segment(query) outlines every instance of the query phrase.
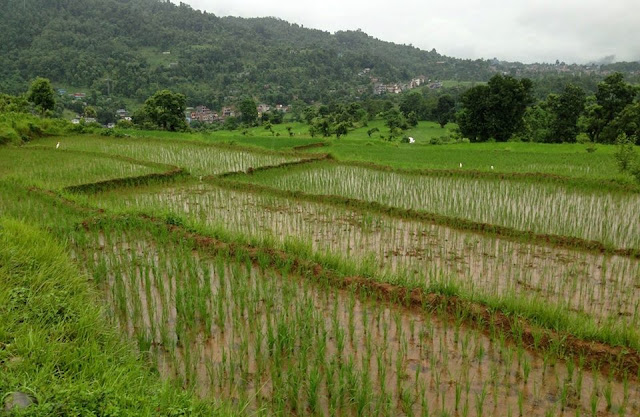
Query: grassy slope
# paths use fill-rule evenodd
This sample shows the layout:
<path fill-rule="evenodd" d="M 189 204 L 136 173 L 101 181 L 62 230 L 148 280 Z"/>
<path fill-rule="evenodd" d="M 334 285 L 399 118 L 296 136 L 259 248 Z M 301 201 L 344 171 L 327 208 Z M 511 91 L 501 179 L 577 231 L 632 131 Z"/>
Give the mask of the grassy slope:
<path fill-rule="evenodd" d="M 211 415 L 217 411 L 212 406 L 197 402 L 191 394 L 162 382 L 143 365 L 131 346 L 123 342 L 105 320 L 96 297 L 86 280 L 73 266 L 64 250 L 50 235 L 18 221 L 1 218 L 0 223 L 0 315 L 4 318 L 0 323 L 0 399 L 14 391 L 27 392 L 37 400 L 37 404 L 28 409 L 28 415 Z"/>

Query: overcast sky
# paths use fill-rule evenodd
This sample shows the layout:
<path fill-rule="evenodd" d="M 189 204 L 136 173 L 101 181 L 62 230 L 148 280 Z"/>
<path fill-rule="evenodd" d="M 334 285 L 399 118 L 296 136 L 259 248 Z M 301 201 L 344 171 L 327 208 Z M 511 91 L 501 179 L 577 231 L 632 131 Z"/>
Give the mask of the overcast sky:
<path fill-rule="evenodd" d="M 397 43 L 411 44 L 425 50 L 435 49 L 445 55 L 461 58 L 492 58 L 529 63 L 562 61 L 584 63 L 614 56 L 616 61 L 640 60 L 640 36 L 637 31 L 640 26 L 640 0 L 446 0 L 435 2 L 420 0 L 323 0 L 317 1 L 295 0 L 181 0 L 196 9 L 206 10 L 220 16 L 260 17 L 273 16 L 308 27 L 330 31 L 360 29 L 376 38 Z"/>

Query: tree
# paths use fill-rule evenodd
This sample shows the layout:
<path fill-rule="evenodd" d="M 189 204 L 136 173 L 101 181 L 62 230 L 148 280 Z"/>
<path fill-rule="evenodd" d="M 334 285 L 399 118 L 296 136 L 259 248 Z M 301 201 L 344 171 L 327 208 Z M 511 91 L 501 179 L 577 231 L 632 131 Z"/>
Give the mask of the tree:
<path fill-rule="evenodd" d="M 620 73 L 615 73 L 606 77 L 603 82 L 598 84 L 598 90 L 596 94 L 597 103 L 602 107 L 604 111 L 603 115 L 607 123 L 614 119 L 626 106 L 632 103 L 634 98 L 637 94 L 637 88 L 624 82 L 624 76 Z"/>
<path fill-rule="evenodd" d="M 618 149 L 614 155 L 620 171 L 625 172 L 629 171 L 635 163 L 637 158 L 637 155 L 634 144 L 637 137 L 629 137 L 623 133 L 617 137 L 616 142 Z"/>
<path fill-rule="evenodd" d="M 600 138 L 602 142 L 613 143 L 621 135 L 625 135 L 631 138 L 640 138 L 640 102 L 627 105 L 618 115 L 618 116 L 603 128 Z"/>
<path fill-rule="evenodd" d="M 415 91 L 404 96 L 399 106 L 400 111 L 402 112 L 405 117 L 408 117 L 411 112 L 415 112 L 416 116 L 424 115 L 425 104 L 422 96 L 419 92 Z"/>
<path fill-rule="evenodd" d="M 397 129 L 406 129 L 407 125 L 406 121 L 401 113 L 397 109 L 393 108 L 384 113 L 385 124 L 389 127 L 390 131 Z"/>
<path fill-rule="evenodd" d="M 336 125 L 334 129 L 334 133 L 336 134 L 336 138 L 338 139 L 343 135 L 347 135 L 349 124 L 345 122 L 341 122 Z"/>
<path fill-rule="evenodd" d="M 455 101 L 450 95 L 445 95 L 438 98 L 437 106 L 433 111 L 433 115 L 442 128 L 450 121 L 453 120 L 454 115 Z"/>
<path fill-rule="evenodd" d="M 578 121 L 585 108 L 586 99 L 586 95 L 583 89 L 572 84 L 568 84 L 560 95 L 549 105 L 553 118 L 550 127 L 550 139 L 554 142 L 575 142 L 579 132 Z"/>
<path fill-rule="evenodd" d="M 254 125 L 258 117 L 258 114 L 256 102 L 251 98 L 245 98 L 239 105 L 239 110 L 241 114 L 240 118 L 242 123 L 249 125 Z"/>
<path fill-rule="evenodd" d="M 328 118 L 324 117 L 322 118 L 316 119 L 314 123 L 315 128 L 315 132 L 318 133 L 322 134 L 322 136 L 327 137 L 331 136 L 332 130 L 332 124 L 331 122 Z"/>
<path fill-rule="evenodd" d="M 31 102 L 39 109 L 42 114 L 43 114 L 47 111 L 53 110 L 55 106 L 55 94 L 52 86 L 49 80 L 45 78 L 37 77 L 32 83 L 27 98 Z"/>
<path fill-rule="evenodd" d="M 521 131 L 524 125 L 523 117 L 527 108 L 532 102 L 532 82 L 528 79 L 518 80 L 510 76 L 503 76 L 499 74 L 492 77 L 486 86 L 477 86 L 467 91 L 462 97 L 462 103 L 463 109 L 459 115 L 458 122 L 462 133 L 473 141 L 485 141 L 492 138 L 498 141 L 506 141 L 515 133 Z"/>
<path fill-rule="evenodd" d="M 227 130 L 231 131 L 237 129 L 239 123 L 237 118 L 232 116 L 228 117 L 226 117 L 223 124 L 224 129 Z"/>
<path fill-rule="evenodd" d="M 551 139 L 550 128 L 552 122 L 553 116 L 548 109 L 548 102 L 554 100 L 553 95 L 550 95 L 547 100 L 531 107 L 527 108 L 524 117 L 524 125 L 522 133 L 522 140 L 532 142 L 547 142 Z"/>
<path fill-rule="evenodd" d="M 274 124 L 280 124 L 283 122 L 284 118 L 284 112 L 283 112 L 279 110 L 275 110 L 271 115 L 271 122 Z"/>
<path fill-rule="evenodd" d="M 23 96 L 13 96 L 4 94 L 0 94 L 0 113 L 7 112 L 14 112 L 27 113 L 30 107 L 27 99 Z"/>
<path fill-rule="evenodd" d="M 491 137 L 489 113 L 488 115 L 490 91 L 488 86 L 484 85 L 480 85 L 470 89 L 461 97 L 462 109 L 456 117 L 461 132 L 464 136 L 469 138 L 472 142 L 485 141 Z"/>
<path fill-rule="evenodd" d="M 406 119 L 408 125 L 412 127 L 413 127 L 417 126 L 419 121 L 417 116 L 416 112 L 413 111 L 409 113 Z"/>
<path fill-rule="evenodd" d="M 596 93 L 596 104 L 590 107 L 587 119 L 587 132 L 593 141 L 602 142 L 613 143 L 621 132 L 617 132 L 609 126 L 627 106 L 631 104 L 638 92 L 637 88 L 629 84 L 625 83 L 623 75 L 619 73 L 615 73 L 605 78 L 604 81 L 598 84 L 598 89 Z M 600 134 L 607 130 L 609 130 L 602 138 Z"/>
<path fill-rule="evenodd" d="M 98 114 L 95 108 L 96 107 L 88 106 L 84 108 L 84 116 L 88 118 L 97 118 L 97 116 Z"/>
<path fill-rule="evenodd" d="M 183 94 L 174 93 L 168 90 L 162 90 L 157 92 L 152 96 L 146 100 L 143 109 L 150 122 L 159 127 L 165 130 L 173 131 L 186 129 L 186 121 L 184 112 L 186 108 L 186 98 Z"/>
<path fill-rule="evenodd" d="M 369 139 L 373 133 L 378 132 L 379 132 L 379 128 L 376 127 L 369 129 L 367 132 Z"/>
<path fill-rule="evenodd" d="M 314 108 L 312 107 L 308 107 L 304 109 L 303 114 L 303 118 L 306 122 L 306 123 L 310 125 L 315 117 L 316 117 L 316 112 Z"/>

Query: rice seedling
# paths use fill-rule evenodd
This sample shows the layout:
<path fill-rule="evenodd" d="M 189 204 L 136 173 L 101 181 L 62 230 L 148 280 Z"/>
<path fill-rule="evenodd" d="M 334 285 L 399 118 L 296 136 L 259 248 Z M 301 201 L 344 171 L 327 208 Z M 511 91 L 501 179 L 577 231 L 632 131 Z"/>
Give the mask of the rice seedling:
<path fill-rule="evenodd" d="M 133 138 L 77 137 L 65 138 L 64 145 L 65 149 L 93 152 L 130 157 L 139 160 L 183 167 L 188 169 L 193 175 L 202 176 L 238 171 L 245 171 L 250 168 L 257 168 L 268 165 L 275 165 L 285 162 L 300 159 L 294 156 L 272 152 L 251 151 L 221 146 L 211 146 L 196 142 Z M 38 140 L 37 145 L 50 147 L 53 149 L 57 139 L 56 138 Z"/>
<path fill-rule="evenodd" d="M 34 185 L 49 189 L 60 189 L 64 187 L 117 178 L 144 175 L 159 172 L 159 168 L 116 159 L 105 156 L 88 155 L 70 152 L 32 148 L 5 148 L 0 151 L 0 178 L 30 186 Z"/>
<path fill-rule="evenodd" d="M 426 223 L 340 209 L 328 205 L 309 203 L 266 195 L 231 191 L 204 184 L 194 184 L 162 191 L 158 187 L 127 194 L 116 192 L 101 194 L 90 200 L 101 207 L 120 210 L 167 211 L 184 213 L 192 222 L 214 230 L 225 229 L 248 236 L 254 241 L 275 241 L 284 246 L 293 237 L 311 246 L 312 252 L 343 256 L 350 250 L 348 258 L 367 268 L 373 263 L 380 274 L 409 287 L 428 284 L 433 287 L 444 277 L 457 277 L 451 281 L 462 290 L 475 294 L 502 298 L 525 297 L 536 303 L 541 299 L 546 303 L 593 317 L 600 325 L 615 329 L 621 319 L 632 325 L 638 325 L 640 294 L 634 290 L 634 282 L 640 274 L 640 261 L 627 257 L 601 255 L 563 249 L 558 249 L 484 236 Z M 370 226 L 361 228 L 363 217 Z M 299 253 L 301 248 L 287 248 Z"/>
<path fill-rule="evenodd" d="M 523 407 L 536 416 L 560 408 L 564 380 L 569 372 L 562 360 L 544 370 L 544 358 L 524 351 L 520 354 L 532 365 L 529 378 L 545 382 L 545 391 L 555 392 L 554 396 L 541 395 L 538 384 L 528 386 L 517 380 L 515 369 L 519 364 L 507 358 L 517 355 L 516 347 L 460 326 L 455 330 L 438 311 L 433 315 L 404 311 L 391 304 L 370 301 L 354 294 L 304 280 L 294 274 L 255 261 L 248 261 L 248 252 L 240 251 L 233 256 L 227 252 L 211 253 L 178 236 L 156 244 L 158 231 L 151 226 L 136 230 L 121 229 L 107 224 L 79 239 L 74 251 L 79 259 L 93 256 L 97 241 L 111 242 L 96 254 L 120 272 L 121 277 L 106 278 L 104 289 L 108 295 L 110 286 L 126 288 L 125 300 L 114 304 L 120 326 L 153 353 L 159 370 L 206 395 L 250 401 L 250 410 L 266 409 L 268 414 L 295 413 L 366 415 L 423 415 L 435 412 L 449 414 L 456 409 L 467 415 L 489 415 L 491 410 Z M 207 315 L 217 316 L 222 304 L 224 325 L 217 319 L 207 320 L 200 313 L 195 314 L 200 297 L 217 302 L 205 302 Z M 612 379 L 612 401 L 621 402 L 622 384 Z M 173 344 L 150 330 L 152 322 L 169 332 Z M 583 371 L 585 391 L 596 385 L 593 371 Z M 590 410 L 590 397 L 586 391 L 579 405 L 582 410 Z M 165 297 L 158 297 L 159 291 L 146 289 L 147 285 L 155 286 L 157 282 L 164 286 Z M 461 349 L 476 351 L 475 360 L 465 360 Z M 596 411 L 608 413 L 605 402 L 597 402 Z M 454 374 L 458 378 L 459 388 L 447 384 Z M 248 390 L 261 393 L 254 396 L 239 394 Z M 157 281 L 151 275 L 157 273 L 165 278 Z M 515 385 L 524 395 L 508 389 Z M 421 339 L 433 348 L 426 351 Z M 205 322 L 214 328 L 204 330 Z M 165 316 L 160 311 L 174 311 Z M 637 400 L 630 394 L 630 404 Z M 100 263 L 86 263 L 90 267 Z"/>
<path fill-rule="evenodd" d="M 237 179 L 285 190 L 298 191 L 316 195 L 336 195 L 376 203 L 385 206 L 421 211 L 480 223 L 514 228 L 518 230 L 595 240 L 616 248 L 640 248 L 640 225 L 634 220 L 640 217 L 640 196 L 635 193 L 621 193 L 601 191 L 568 189 L 556 184 L 533 184 L 526 182 L 452 176 L 442 177 L 414 175 L 381 171 L 363 167 L 324 163 L 311 166 L 274 170 L 251 176 L 237 177 Z"/>
<path fill-rule="evenodd" d="M 57 194 L 24 188 L 32 184 L 55 189 L 101 179 L 141 175 L 159 170 L 157 163 L 179 165 L 202 177 L 296 161 L 300 156 L 149 139 L 68 138 L 55 150 L 59 138 L 40 142 L 51 149 L 29 148 L 0 152 L 0 177 L 0 211 L 46 226 L 67 245 L 76 262 L 90 276 L 109 306 L 108 316 L 161 375 L 206 398 L 222 399 L 240 405 L 246 414 L 267 415 L 521 415 L 542 416 L 562 414 L 635 416 L 640 408 L 640 389 L 635 378 L 615 378 L 589 358 L 564 361 L 566 338 L 549 336 L 549 330 L 633 349 L 638 348 L 640 262 L 636 258 L 553 247 L 526 238 L 526 231 L 597 240 L 612 248 L 640 248 L 640 230 L 632 220 L 640 213 L 640 201 L 634 193 L 562 186 L 557 182 L 499 181 L 488 176 L 429 176 L 326 163 L 305 167 L 269 169 L 240 179 L 288 190 L 321 195 L 333 194 L 376 204 L 352 210 L 327 198 L 322 204 L 261 189 L 256 192 L 233 191 L 234 183 L 217 179 L 192 179 L 166 186 L 138 187 L 64 199 Z M 524 237 L 518 240 L 465 231 L 460 227 L 384 214 L 388 206 L 519 229 Z M 132 215 L 112 216 L 116 213 L 140 212 L 165 220 L 170 227 Z M 416 290 L 445 300 L 411 304 Z M 11 162 L 13 151 L 33 159 L 24 169 Z M 57 173 L 56 169 L 78 162 L 80 156 L 87 157 L 75 172 Z M 385 297 L 369 283 L 392 289 Z M 473 306 L 489 306 L 474 316 Z M 125 157 L 149 161 L 137 165 Z M 343 286 L 328 274 L 346 280 Z M 57 165 L 50 155 L 63 156 Z"/>

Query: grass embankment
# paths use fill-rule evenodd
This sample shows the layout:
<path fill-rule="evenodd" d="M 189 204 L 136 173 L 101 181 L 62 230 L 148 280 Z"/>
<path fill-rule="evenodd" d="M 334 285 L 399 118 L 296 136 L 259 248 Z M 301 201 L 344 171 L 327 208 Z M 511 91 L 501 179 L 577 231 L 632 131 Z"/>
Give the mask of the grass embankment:
<path fill-rule="evenodd" d="M 59 136 L 67 133 L 72 125 L 68 121 L 60 119 L 48 119 L 21 113 L 0 113 L 0 145 L 9 144 L 9 143 L 17 145 L 27 141 L 46 136 Z"/>
<path fill-rule="evenodd" d="M 147 369 L 142 360 L 105 320 L 96 296 L 87 281 L 70 262 L 64 249 L 49 235 L 31 226 L 5 218 L 0 218 L 0 313 L 3 318 L 0 322 L 0 398 L 8 398 L 12 392 L 22 392 L 31 396 L 35 403 L 23 411 L 30 415 L 39 416 L 62 415 L 99 415 L 106 416 L 129 415 L 209 415 L 223 411 L 195 400 L 192 394 L 165 383 Z"/>

